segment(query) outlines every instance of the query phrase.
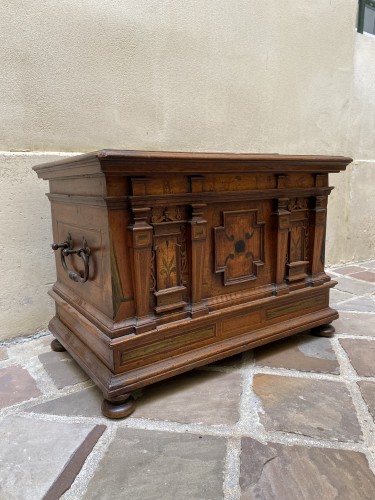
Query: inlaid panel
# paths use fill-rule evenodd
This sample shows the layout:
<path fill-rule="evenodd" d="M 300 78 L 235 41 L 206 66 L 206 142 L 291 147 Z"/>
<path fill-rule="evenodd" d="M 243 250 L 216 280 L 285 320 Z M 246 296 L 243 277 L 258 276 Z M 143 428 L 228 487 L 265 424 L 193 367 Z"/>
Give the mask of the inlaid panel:
<path fill-rule="evenodd" d="M 152 216 L 153 221 L 161 221 L 154 224 L 153 249 L 153 256 L 151 264 L 152 285 L 156 302 L 155 312 L 162 313 L 181 308 L 186 305 L 185 296 L 186 288 L 183 283 L 186 283 L 186 240 L 185 236 L 186 230 L 184 223 L 174 222 L 171 219 L 166 210 Z M 174 211 L 174 217 L 176 220 L 176 211 Z M 178 220 L 183 216 L 178 215 Z"/>
<path fill-rule="evenodd" d="M 223 273 L 223 279 L 224 285 L 228 285 L 232 284 L 256 279 L 259 267 L 264 265 L 264 233 L 263 228 L 265 223 L 259 220 L 259 214 L 257 209 L 249 209 L 251 210 L 229 211 L 223 211 L 223 225 L 219 227 L 214 227 L 215 241 L 215 273 Z"/>
<path fill-rule="evenodd" d="M 180 257 L 179 252 L 180 248 L 177 235 L 169 235 L 166 237 L 158 237 L 155 241 L 156 244 L 155 249 L 155 255 L 157 274 L 157 287 L 158 291 L 161 290 L 174 287 L 179 285 L 180 277 Z"/>
<path fill-rule="evenodd" d="M 193 349 L 211 343 L 216 336 L 216 325 L 210 325 L 177 335 L 169 335 L 166 339 L 162 340 L 158 339 L 141 346 L 120 352 L 120 364 L 128 368 L 132 365 L 139 363 L 144 364 L 145 355 L 151 363 L 160 359 L 167 358 L 170 353 L 185 352 L 190 349 Z"/>

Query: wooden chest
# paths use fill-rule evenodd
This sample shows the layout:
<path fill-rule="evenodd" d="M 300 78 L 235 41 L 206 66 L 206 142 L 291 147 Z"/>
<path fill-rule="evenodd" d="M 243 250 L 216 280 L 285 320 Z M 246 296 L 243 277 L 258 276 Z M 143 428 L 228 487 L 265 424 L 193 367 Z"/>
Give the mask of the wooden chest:
<path fill-rule="evenodd" d="M 191 369 L 280 338 L 309 329 L 320 335 L 331 335 L 334 329 L 328 324 L 338 317 L 337 312 L 329 307 L 329 290 L 335 284 L 324 272 L 324 247 L 328 196 L 332 188 L 328 184 L 328 173 L 343 171 L 352 159 L 343 157 L 144 152 L 103 150 L 97 152 L 34 167 L 39 177 L 49 180 L 57 279 L 50 293 L 56 304 L 56 315 L 48 325 L 57 340 L 53 342 L 53 349 L 67 349 L 104 393 L 103 414 L 113 418 L 125 417 L 134 409 L 133 390 Z"/>

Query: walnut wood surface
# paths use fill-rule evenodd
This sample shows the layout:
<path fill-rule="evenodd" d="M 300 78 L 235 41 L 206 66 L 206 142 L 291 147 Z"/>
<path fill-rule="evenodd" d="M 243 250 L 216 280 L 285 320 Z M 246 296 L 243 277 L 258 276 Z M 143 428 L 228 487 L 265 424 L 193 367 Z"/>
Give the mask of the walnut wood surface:
<path fill-rule="evenodd" d="M 73 282 L 64 270 L 57 250 L 56 255 L 57 280 L 51 292 L 56 304 L 56 315 L 50 324 L 51 331 L 103 391 L 105 415 L 114 418 L 128 414 L 134 407 L 123 398 L 135 389 L 247 349 L 311 328 L 318 334 L 331 334 L 332 330 L 327 325 L 339 315 L 329 307 L 329 290 L 334 284 L 324 271 L 324 245 L 328 196 L 332 188 L 328 184 L 328 173 L 344 170 L 351 159 L 346 157 L 144 152 L 105 150 L 35 167 L 39 177 L 49 180 L 54 242 L 62 243 L 69 233 L 76 246 L 84 237 L 91 251 L 89 280 L 83 284 Z M 79 272 L 83 262 L 76 254 L 69 258 L 69 269 Z M 116 396 L 123 403 L 114 406 Z"/>

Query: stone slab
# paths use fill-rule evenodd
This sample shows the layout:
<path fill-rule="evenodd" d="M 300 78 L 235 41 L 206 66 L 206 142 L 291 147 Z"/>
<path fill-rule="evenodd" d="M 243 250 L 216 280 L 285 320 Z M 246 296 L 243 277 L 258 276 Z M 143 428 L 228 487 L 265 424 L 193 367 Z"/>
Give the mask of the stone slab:
<path fill-rule="evenodd" d="M 0 360 L 4 360 L 8 359 L 8 355 L 7 350 L 5 347 L 0 347 Z"/>
<path fill-rule="evenodd" d="M 364 263 L 363 262 L 363 266 L 369 269 L 375 269 L 375 260 L 373 261 L 368 261 Z"/>
<path fill-rule="evenodd" d="M 339 319 L 332 323 L 335 329 L 338 334 L 346 334 L 358 336 L 375 336 L 375 314 L 365 313 L 344 312 L 340 312 Z"/>
<path fill-rule="evenodd" d="M 340 343 L 347 353 L 351 363 L 360 377 L 375 377 L 375 341 L 362 339 L 340 339 Z"/>
<path fill-rule="evenodd" d="M 362 280 L 373 283 L 375 282 L 375 272 L 368 271 L 364 271 L 362 272 L 355 273 L 351 276 L 354 278 Z"/>
<path fill-rule="evenodd" d="M 206 366 L 214 367 L 233 368 L 238 368 L 242 366 L 243 353 L 233 355 L 217 361 Z"/>
<path fill-rule="evenodd" d="M 29 409 L 30 412 L 65 416 L 101 417 L 101 407 L 103 396 L 99 389 L 95 386 L 61 397 L 55 399 L 35 406 Z"/>
<path fill-rule="evenodd" d="M 254 392 L 260 398 L 264 412 L 259 418 L 267 431 L 277 431 L 293 433 L 319 439 L 328 439 L 340 441 L 362 442 L 362 435 L 355 411 L 349 392 L 343 383 L 324 380 L 311 379 L 259 374 L 254 377 Z"/>
<path fill-rule="evenodd" d="M 39 355 L 39 359 L 47 372 L 52 379 L 57 388 L 60 389 L 70 385 L 74 385 L 88 380 L 89 378 L 85 372 L 84 372 L 67 352 L 58 352 L 50 351 Z"/>
<path fill-rule="evenodd" d="M 375 382 L 369 381 L 359 381 L 358 384 L 363 397 L 374 420 L 375 422 Z"/>
<path fill-rule="evenodd" d="M 185 423 L 224 424 L 232 424 L 238 421 L 239 417 L 238 405 L 242 391 L 242 377 L 238 372 L 226 373 L 198 370 L 193 371 L 171 378 L 143 389 L 143 395 L 138 401 L 134 416 L 138 418 L 165 420 Z"/>
<path fill-rule="evenodd" d="M 211 436 L 129 429 L 118 429 L 115 437 L 98 467 L 88 486 L 84 499 L 95 500 L 110 500 L 117 498 L 136 500 L 217 500 L 223 497 L 223 474 L 226 451 L 226 439 Z"/>
<path fill-rule="evenodd" d="M 348 292 L 355 295 L 362 295 L 375 292 L 375 284 L 365 282 L 360 280 L 354 279 L 347 277 L 339 277 L 335 280 L 337 281 L 336 289 L 344 292 Z"/>
<path fill-rule="evenodd" d="M 370 469 L 366 458 L 364 454 L 352 451 L 321 448 L 312 448 L 300 446 L 287 446 L 276 443 L 263 444 L 251 438 L 243 437 L 242 442 L 240 477 L 241 500 L 283 500 L 320 499 L 329 500 L 340 499 L 361 500 L 374 498 L 375 484 L 375 477 Z"/>
<path fill-rule="evenodd" d="M 0 498 L 8 500 L 17 500 L 21 499 L 34 500 L 40 500 L 47 492 L 66 465 L 75 451 L 85 439 L 93 427 L 92 425 L 40 420 L 13 416 L 5 418 L 0 427 L 1 436 L 0 459 L 1 480 L 0 485 Z"/>
<path fill-rule="evenodd" d="M 197 370 L 152 385 L 143 389 L 143 395 L 137 400 L 137 407 L 133 416 L 139 418 L 156 419 L 181 422 L 185 423 L 198 422 L 209 424 L 229 424 L 234 423 L 239 419 L 238 407 L 242 389 L 242 376 L 237 373 L 226 373 Z M 97 417 L 101 416 L 102 393 L 94 386 L 35 406 L 28 411 L 39 413 L 67 416 L 76 416 Z"/>
<path fill-rule="evenodd" d="M 261 366 L 290 369 L 305 371 L 339 374 L 339 365 L 332 347 L 331 343 L 328 338 L 316 337 L 306 334 L 300 334 L 265 345 L 254 350 L 256 365 Z"/>
<path fill-rule="evenodd" d="M 366 271 L 366 268 L 358 266 L 347 266 L 345 267 L 336 268 L 332 269 L 332 270 L 337 273 L 344 275 L 349 275 L 357 272 Z"/>
<path fill-rule="evenodd" d="M 96 425 L 90 432 L 80 446 L 76 450 L 63 470 L 56 479 L 42 500 L 53 500 L 60 499 L 67 490 L 71 488 L 72 484 L 82 468 L 87 458 L 106 429 L 106 425 Z"/>
<path fill-rule="evenodd" d="M 335 289 L 331 289 L 330 292 L 330 304 L 333 305 L 340 303 L 353 298 L 353 294 L 352 294 Z"/>
<path fill-rule="evenodd" d="M 31 399 L 39 396 L 42 394 L 35 381 L 26 369 L 19 365 L 12 365 L 2 369 L 0 369 L 0 408 L 8 407 Z"/>
<path fill-rule="evenodd" d="M 370 297 L 360 297 L 355 299 L 341 303 L 337 305 L 337 309 L 340 311 L 366 312 L 370 312 L 375 313 L 375 302 L 374 298 Z"/>

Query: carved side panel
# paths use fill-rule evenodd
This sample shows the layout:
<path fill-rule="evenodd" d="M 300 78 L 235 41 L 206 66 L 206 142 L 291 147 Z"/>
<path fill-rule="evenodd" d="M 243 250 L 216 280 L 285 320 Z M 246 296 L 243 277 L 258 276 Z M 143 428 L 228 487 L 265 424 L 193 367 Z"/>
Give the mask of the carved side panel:
<path fill-rule="evenodd" d="M 258 270 L 264 263 L 264 222 L 259 219 L 259 211 L 256 209 L 247 210 L 223 212 L 223 225 L 219 227 L 214 228 L 215 242 L 215 273 L 223 273 L 223 283 L 226 285 L 253 280 L 257 278 Z"/>

